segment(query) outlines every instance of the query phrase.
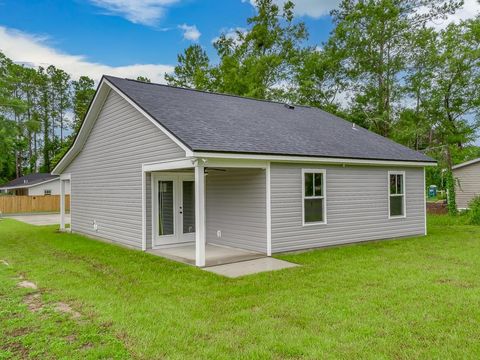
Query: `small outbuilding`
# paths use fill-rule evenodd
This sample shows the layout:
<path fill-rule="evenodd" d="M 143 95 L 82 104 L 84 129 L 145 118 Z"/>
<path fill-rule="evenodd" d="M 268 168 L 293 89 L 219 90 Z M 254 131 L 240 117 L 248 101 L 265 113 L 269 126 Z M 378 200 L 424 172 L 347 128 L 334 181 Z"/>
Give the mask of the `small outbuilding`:
<path fill-rule="evenodd" d="M 71 182 L 71 231 L 174 258 L 182 258 L 202 267 L 236 254 L 269 256 L 274 253 L 356 242 L 426 234 L 425 187 L 424 167 L 437 165 L 435 160 L 317 108 L 280 103 L 104 76 L 73 145 L 53 171 L 65 182 Z"/>
<path fill-rule="evenodd" d="M 58 175 L 53 175 L 49 173 L 33 173 L 20 177 L 0 186 L 0 192 L 20 196 L 20 195 L 29 196 L 56 195 L 60 195 L 60 179 Z M 66 194 L 70 194 L 70 188 L 67 184 Z"/>
<path fill-rule="evenodd" d="M 457 165 L 452 168 L 455 181 L 456 199 L 457 207 L 460 209 L 467 209 L 470 201 L 476 196 L 480 195 L 480 158 L 472 160 Z"/>

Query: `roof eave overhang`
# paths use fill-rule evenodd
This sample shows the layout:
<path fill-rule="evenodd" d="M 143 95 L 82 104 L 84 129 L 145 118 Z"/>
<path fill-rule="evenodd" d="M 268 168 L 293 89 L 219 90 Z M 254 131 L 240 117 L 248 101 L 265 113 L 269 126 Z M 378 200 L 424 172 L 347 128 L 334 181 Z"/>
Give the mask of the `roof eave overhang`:
<path fill-rule="evenodd" d="M 462 163 L 452 167 L 452 170 L 455 170 L 461 168 L 478 163 L 480 163 L 480 158 L 476 159 Z"/>
<path fill-rule="evenodd" d="M 235 153 L 202 151 L 193 151 L 193 157 L 198 158 L 203 158 L 237 160 L 251 160 L 270 161 L 281 162 L 304 163 L 334 164 L 380 166 L 393 166 L 416 167 L 436 166 L 438 162 L 421 161 L 399 160 L 368 159 L 354 158 L 332 157 L 302 156 L 287 155 L 263 154 Z"/>

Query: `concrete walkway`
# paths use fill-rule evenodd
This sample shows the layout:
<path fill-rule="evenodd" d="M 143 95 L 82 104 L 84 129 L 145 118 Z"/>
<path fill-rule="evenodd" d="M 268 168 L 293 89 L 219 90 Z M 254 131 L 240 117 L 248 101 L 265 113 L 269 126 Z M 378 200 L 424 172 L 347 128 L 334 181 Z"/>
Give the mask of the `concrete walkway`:
<path fill-rule="evenodd" d="M 215 266 L 207 267 L 203 269 L 207 271 L 228 277 L 233 278 L 254 274 L 262 272 L 272 271 L 290 268 L 299 266 L 299 265 L 285 261 L 269 257 L 263 257 L 263 258 Z"/>
<path fill-rule="evenodd" d="M 21 215 L 3 216 L 6 218 L 10 218 L 30 224 L 39 226 L 60 224 L 60 214 L 24 214 L 26 215 Z M 71 221 L 70 214 L 65 214 L 65 221 L 68 225 Z"/>

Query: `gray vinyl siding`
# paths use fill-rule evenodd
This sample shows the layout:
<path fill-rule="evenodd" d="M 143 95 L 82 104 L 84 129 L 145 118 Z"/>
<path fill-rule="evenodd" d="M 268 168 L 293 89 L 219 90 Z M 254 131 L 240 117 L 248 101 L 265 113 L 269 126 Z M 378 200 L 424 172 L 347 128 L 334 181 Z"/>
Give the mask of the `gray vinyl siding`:
<path fill-rule="evenodd" d="M 71 185 L 72 189 L 71 202 L 72 231 L 102 238 L 125 245 L 140 248 L 142 240 L 142 163 L 153 162 L 185 157 L 185 152 L 154 125 L 114 91 L 110 92 L 83 149 L 63 173 L 71 173 Z M 147 239 L 151 239 L 151 215 L 150 192 L 147 192 Z M 98 231 L 94 232 L 92 222 L 97 221 Z"/>
<path fill-rule="evenodd" d="M 469 165 L 453 170 L 454 177 L 457 179 L 456 184 L 456 202 L 458 208 L 467 208 L 470 201 L 476 196 L 480 195 L 480 163 L 475 163 L 470 165 Z"/>
<path fill-rule="evenodd" d="M 206 234 L 207 242 L 266 253 L 266 200 L 265 169 L 233 169 L 229 168 L 226 172 L 221 171 L 209 170 L 206 180 Z M 217 238 L 217 230 L 221 230 L 222 234 L 221 238 Z"/>
<path fill-rule="evenodd" d="M 362 241 L 425 234 L 425 220 L 423 168 L 409 168 L 405 169 L 351 166 L 314 166 L 310 165 L 271 163 L 271 202 L 272 224 L 272 252 L 280 252 L 312 248 L 330 245 Z M 327 224 L 302 226 L 302 168 L 310 169 L 314 168 L 326 169 Z M 402 170 L 406 172 L 406 219 L 388 219 L 388 170 Z"/>

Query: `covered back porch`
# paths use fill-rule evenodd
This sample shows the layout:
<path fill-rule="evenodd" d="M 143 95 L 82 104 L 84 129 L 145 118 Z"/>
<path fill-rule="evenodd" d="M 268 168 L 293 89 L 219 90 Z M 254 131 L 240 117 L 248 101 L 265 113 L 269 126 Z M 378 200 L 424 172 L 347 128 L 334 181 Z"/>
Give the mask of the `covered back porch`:
<path fill-rule="evenodd" d="M 143 205 L 142 218 L 142 249 L 157 255 L 201 267 L 217 265 L 254 259 L 271 255 L 270 234 L 269 163 L 256 161 L 226 161 L 219 159 L 184 159 L 142 165 L 142 201 Z"/>

